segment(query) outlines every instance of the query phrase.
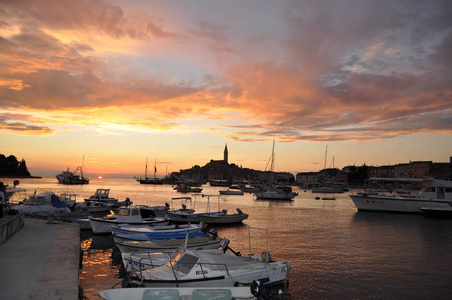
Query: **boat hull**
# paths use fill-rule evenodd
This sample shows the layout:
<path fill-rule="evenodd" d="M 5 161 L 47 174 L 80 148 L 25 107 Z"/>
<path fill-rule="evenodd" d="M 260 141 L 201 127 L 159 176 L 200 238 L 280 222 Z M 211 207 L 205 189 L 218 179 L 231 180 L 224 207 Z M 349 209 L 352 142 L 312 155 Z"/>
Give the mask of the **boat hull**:
<path fill-rule="evenodd" d="M 169 221 L 165 219 L 166 220 L 153 220 L 138 222 L 125 222 L 117 221 L 115 217 L 110 219 L 106 218 L 97 218 L 91 217 L 90 220 L 91 230 L 92 228 L 93 233 L 98 234 L 102 234 L 111 233 L 112 231 L 112 226 L 117 226 L 122 224 L 133 225 L 138 225 L 136 226 L 143 225 L 141 226 L 150 225 L 159 225 L 163 226 L 169 224 Z"/>
<path fill-rule="evenodd" d="M 113 236 L 117 246 L 122 253 L 152 252 L 172 252 L 180 247 L 185 246 L 185 239 L 177 239 L 162 241 L 134 241 L 123 239 L 117 236 Z M 218 237 L 201 237 L 199 238 L 189 238 L 187 242 L 187 247 L 193 249 L 197 250 L 210 249 L 215 249 L 219 247 L 222 239 Z"/>
<path fill-rule="evenodd" d="M 452 206 L 447 206 L 449 207 L 423 207 L 419 208 L 424 212 L 426 217 L 438 218 L 451 219 L 452 217 Z"/>
<path fill-rule="evenodd" d="M 209 224 L 213 225 L 214 224 L 218 225 L 227 224 L 241 223 L 243 220 L 247 219 L 249 215 L 247 214 L 232 214 L 232 215 L 212 216 L 201 216 L 200 218 L 202 223 L 205 224 Z"/>
<path fill-rule="evenodd" d="M 257 199 L 260 200 L 286 200 L 291 201 L 297 195 L 287 194 L 282 194 L 267 192 L 258 192 L 254 193 Z"/>
<path fill-rule="evenodd" d="M 157 289 L 141 288 L 123 288 L 121 289 L 116 289 L 106 290 L 99 292 L 99 296 L 103 299 L 112 300 L 121 300 L 126 299 L 131 300 L 154 299 L 162 299 L 166 296 L 171 299 L 176 299 L 169 296 L 176 295 L 177 299 L 193 299 L 193 295 L 196 294 L 199 289 L 187 288 L 167 289 L 155 288 Z M 223 299 L 225 294 L 228 294 L 228 299 L 257 299 L 252 294 L 249 287 L 237 287 L 229 288 L 227 293 L 222 289 L 215 288 L 202 288 L 200 292 L 204 295 L 204 299 L 216 299 L 216 297 Z"/>
<path fill-rule="evenodd" d="M 448 200 L 432 200 L 425 198 L 404 197 L 396 196 L 370 195 L 350 195 L 350 196 L 358 211 L 375 211 L 392 212 L 415 213 L 422 213 L 421 207 L 428 207 L 442 205 L 452 203 L 452 201 Z"/>
<path fill-rule="evenodd" d="M 248 270 L 240 272 L 228 271 L 207 273 L 206 271 L 198 277 L 194 277 L 181 279 L 171 279 L 165 280 L 159 279 L 153 280 L 144 278 L 140 279 L 141 285 L 145 287 L 223 287 L 246 286 L 251 285 L 253 281 L 257 281 L 262 282 L 264 286 L 268 286 L 280 284 L 286 280 L 286 278 L 288 267 L 286 263 L 280 262 L 276 262 L 274 263 L 269 263 L 268 267 L 264 270 L 260 269 Z"/>

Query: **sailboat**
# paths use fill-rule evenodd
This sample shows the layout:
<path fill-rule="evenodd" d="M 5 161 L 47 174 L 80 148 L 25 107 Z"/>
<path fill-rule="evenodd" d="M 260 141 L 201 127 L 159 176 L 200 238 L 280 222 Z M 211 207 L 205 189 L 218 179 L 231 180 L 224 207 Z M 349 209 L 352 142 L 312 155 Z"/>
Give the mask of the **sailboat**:
<path fill-rule="evenodd" d="M 156 176 L 157 169 L 156 168 L 156 159 L 154 162 L 154 174 L 153 178 L 151 178 L 147 177 L 148 159 L 149 158 L 146 158 L 146 162 L 145 173 L 144 179 L 140 177 L 136 180 L 142 184 L 163 184 L 163 182 L 161 179 L 157 179 Z"/>
<path fill-rule="evenodd" d="M 273 142 L 272 154 L 270 160 L 270 176 L 269 185 L 265 186 L 261 186 L 259 192 L 254 192 L 256 199 L 261 200 L 259 199 L 266 200 L 293 200 L 294 197 L 298 195 L 298 193 L 292 191 L 292 188 L 288 186 L 276 186 L 276 187 L 272 185 L 273 181 L 274 173 L 274 165 L 275 157 L 274 150 L 275 142 Z"/>

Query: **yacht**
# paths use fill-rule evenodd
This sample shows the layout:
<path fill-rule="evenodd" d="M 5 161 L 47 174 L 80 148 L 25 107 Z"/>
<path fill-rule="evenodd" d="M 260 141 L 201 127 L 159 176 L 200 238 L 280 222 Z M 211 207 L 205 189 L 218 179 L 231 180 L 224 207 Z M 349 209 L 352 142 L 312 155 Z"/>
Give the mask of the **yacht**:
<path fill-rule="evenodd" d="M 435 179 L 430 179 L 425 181 L 424 186 L 417 195 L 392 195 L 374 194 L 360 193 L 350 196 L 358 211 L 380 211 L 393 212 L 416 213 L 422 213 L 423 209 L 434 208 L 449 208 L 452 204 L 452 181 L 448 181 Z"/>

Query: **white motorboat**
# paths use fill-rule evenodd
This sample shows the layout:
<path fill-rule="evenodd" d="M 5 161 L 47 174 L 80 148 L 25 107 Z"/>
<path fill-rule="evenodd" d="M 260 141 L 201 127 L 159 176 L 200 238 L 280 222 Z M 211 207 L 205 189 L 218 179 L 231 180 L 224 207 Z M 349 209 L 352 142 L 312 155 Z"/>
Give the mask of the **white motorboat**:
<path fill-rule="evenodd" d="M 76 196 L 78 195 L 71 193 L 64 193 L 59 196 L 59 197 L 62 202 L 67 206 L 71 208 L 74 208 L 76 205 Z"/>
<path fill-rule="evenodd" d="M 452 181 L 439 180 L 435 179 L 430 179 L 425 182 L 424 186 L 417 195 L 401 195 L 397 196 L 393 195 L 371 195 L 364 193 L 360 193 L 350 196 L 358 211 L 379 211 L 396 212 L 417 213 L 421 213 L 424 211 L 420 208 L 438 208 L 450 206 L 452 203 Z"/>
<path fill-rule="evenodd" d="M 182 249 L 177 251 L 172 255 L 170 260 L 163 266 L 148 269 L 138 273 L 134 272 L 131 276 L 132 281 L 143 286 L 156 287 L 231 287 L 241 285 L 250 285 L 254 281 L 258 281 L 265 282 L 265 285 L 272 285 L 281 283 L 285 281 L 287 273 L 290 268 L 290 264 L 286 262 L 282 262 L 273 261 L 268 253 L 262 255 L 237 256 L 222 249 L 200 250 Z"/>
<path fill-rule="evenodd" d="M 89 184 L 89 179 L 83 176 L 83 172 L 81 167 L 78 167 L 74 172 L 70 172 L 68 167 L 67 171 L 64 171 L 56 176 L 57 179 L 60 184 L 78 185 L 83 184 Z M 79 169 L 81 174 L 82 175 L 75 175 L 75 174 Z"/>
<path fill-rule="evenodd" d="M 251 229 L 266 230 L 268 240 L 268 229 L 253 228 L 249 227 L 250 250 L 248 255 L 242 256 L 228 247 L 228 240 L 223 240 L 219 249 L 203 250 L 196 250 L 183 248 L 178 250 L 173 253 L 169 261 L 164 265 L 138 272 L 132 272 L 130 276 L 132 284 L 153 287 L 231 287 L 243 285 L 250 285 L 255 281 L 261 282 L 264 286 L 268 286 L 283 283 L 286 279 L 287 273 L 290 269 L 290 263 L 282 261 L 274 261 L 271 257 L 268 251 L 268 242 L 267 245 L 267 250 L 260 255 L 251 254 Z"/>
<path fill-rule="evenodd" d="M 30 195 L 28 199 L 22 204 L 12 206 L 11 209 L 21 211 L 27 214 L 41 214 L 46 215 L 50 212 L 57 213 L 69 213 L 70 209 L 63 203 L 61 201 L 53 192 L 44 192 L 41 193 Z"/>
<path fill-rule="evenodd" d="M 187 300 L 196 299 L 224 299 L 228 300 L 233 299 L 241 299 L 246 300 L 257 299 L 251 292 L 250 287 L 238 287 L 220 288 L 216 287 L 190 288 L 123 288 L 106 290 L 99 292 L 99 296 L 103 299 L 108 300 L 122 300 L 126 299 L 131 300 L 154 299 L 157 300 L 183 299 Z"/>
<path fill-rule="evenodd" d="M 272 187 L 264 188 L 260 191 L 258 192 L 254 192 L 256 199 L 261 200 L 291 200 L 299 194 L 297 193 L 292 191 L 292 188 L 288 186 L 283 186 L 285 187 Z"/>
<path fill-rule="evenodd" d="M 75 209 L 79 209 L 85 211 L 89 213 L 98 214 L 108 214 L 113 207 L 113 203 L 102 202 L 98 201 L 94 201 L 90 200 L 91 201 L 86 201 L 82 203 L 77 203 Z"/>
<path fill-rule="evenodd" d="M 206 235 L 202 237 L 188 238 L 187 243 L 186 243 L 184 238 L 182 239 L 176 239 L 153 241 L 140 241 L 125 239 L 120 237 L 113 234 L 114 241 L 121 252 L 122 253 L 155 252 L 173 252 L 186 244 L 188 248 L 193 248 L 198 250 L 207 249 L 213 249 L 218 248 L 222 239 L 217 236 L 210 236 Z"/>
<path fill-rule="evenodd" d="M 174 188 L 177 192 L 186 193 L 200 193 L 203 189 L 199 187 L 195 187 L 184 185 L 186 184 L 182 184 L 180 185 L 179 185 Z"/>
<path fill-rule="evenodd" d="M 96 189 L 95 193 L 91 196 L 88 198 L 84 199 L 86 203 L 86 201 L 92 201 L 108 203 L 113 204 L 112 209 L 116 209 L 122 206 L 128 206 L 132 204 L 132 201 L 128 198 L 127 197 L 125 201 L 118 201 L 118 199 L 117 198 L 113 198 L 109 196 L 110 189 L 98 188 L 100 189 Z"/>
<path fill-rule="evenodd" d="M 168 225 L 169 223 L 168 218 L 162 218 L 150 216 L 151 208 L 142 206 L 130 206 L 126 207 L 120 207 L 117 214 L 113 216 L 101 217 L 90 217 L 90 224 L 94 234 L 107 233 L 111 233 L 112 231 L 111 227 L 116 226 L 120 224 L 137 225 Z"/>
<path fill-rule="evenodd" d="M 176 223 L 201 223 L 200 215 L 219 215 L 223 213 L 220 211 L 216 211 L 210 212 L 210 204 L 209 200 L 211 196 L 219 197 L 219 195 L 213 195 L 195 194 L 195 200 L 193 204 L 191 197 L 178 197 L 172 198 L 172 201 L 176 200 L 180 200 L 186 202 L 182 204 L 182 208 L 180 209 L 167 211 L 166 216 L 171 222 Z M 207 206 L 205 212 L 195 213 L 196 201 L 196 196 L 207 197 Z M 185 203 L 189 204 L 192 207 L 188 209 Z"/>

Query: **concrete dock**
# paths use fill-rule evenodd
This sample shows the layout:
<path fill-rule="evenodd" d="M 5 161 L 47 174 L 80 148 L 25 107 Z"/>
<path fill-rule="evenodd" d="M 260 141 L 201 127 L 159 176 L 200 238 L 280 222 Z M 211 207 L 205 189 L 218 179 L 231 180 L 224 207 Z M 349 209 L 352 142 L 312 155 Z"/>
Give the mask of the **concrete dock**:
<path fill-rule="evenodd" d="M 26 217 L 24 227 L 0 245 L 0 300 L 59 299 L 77 300 L 79 296 L 80 239 L 79 225 L 65 222 L 57 222 L 50 223 L 46 220 Z"/>

